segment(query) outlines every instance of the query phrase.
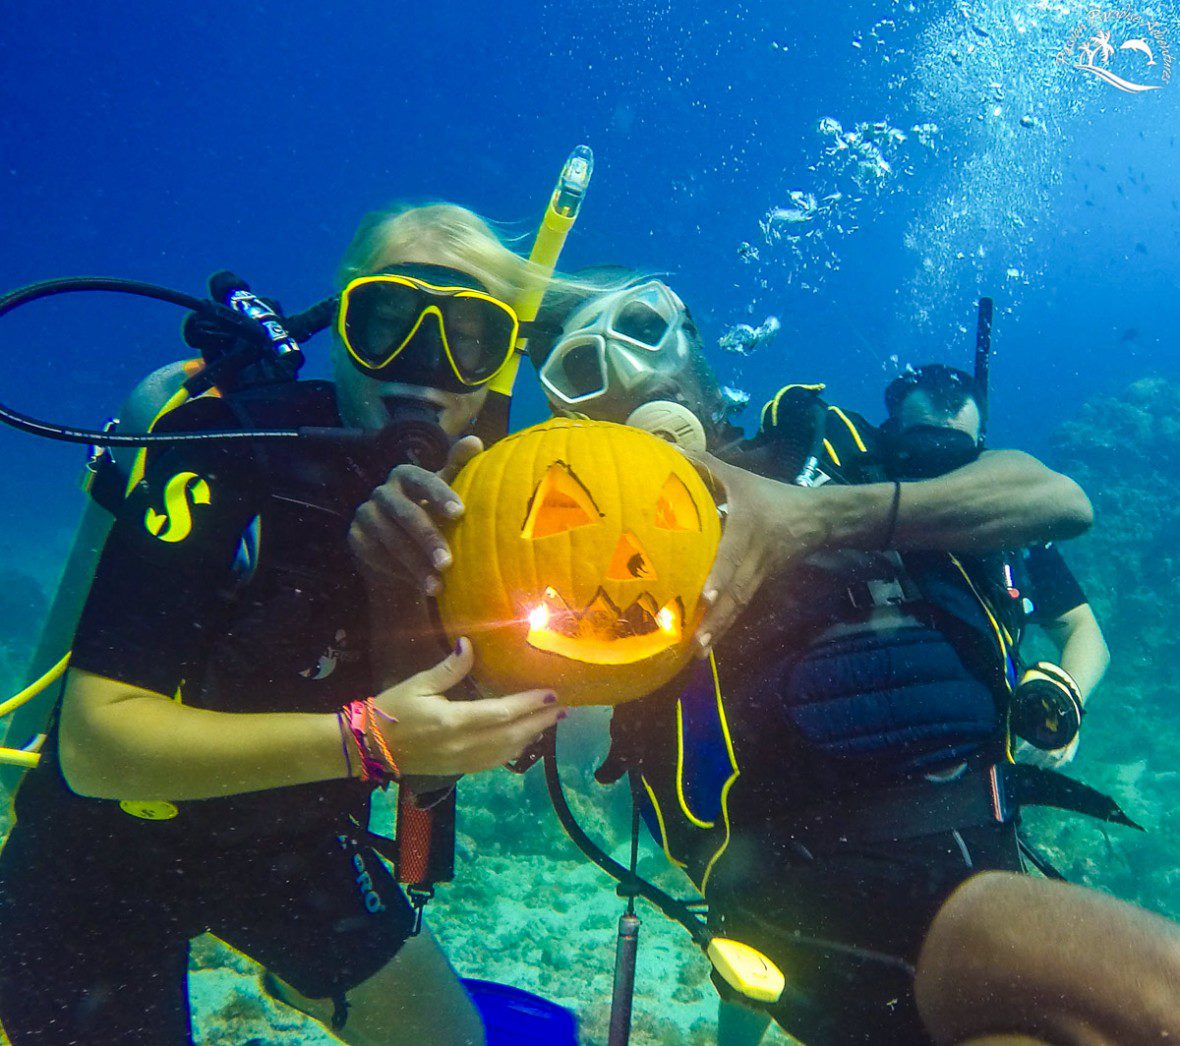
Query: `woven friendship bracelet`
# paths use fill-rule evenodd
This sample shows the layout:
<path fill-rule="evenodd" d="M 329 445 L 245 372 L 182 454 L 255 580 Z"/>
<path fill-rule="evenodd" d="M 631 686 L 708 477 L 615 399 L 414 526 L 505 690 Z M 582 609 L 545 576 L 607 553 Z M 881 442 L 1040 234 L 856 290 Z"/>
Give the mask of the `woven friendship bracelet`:
<path fill-rule="evenodd" d="M 361 780 L 376 782 L 383 787 L 400 779 L 400 772 L 377 721 L 378 715 L 390 722 L 397 722 L 396 718 L 378 709 L 371 698 L 353 701 L 342 708 L 341 715 L 356 743 L 360 756 Z M 371 750 L 371 746 L 376 749 L 377 756 Z"/>

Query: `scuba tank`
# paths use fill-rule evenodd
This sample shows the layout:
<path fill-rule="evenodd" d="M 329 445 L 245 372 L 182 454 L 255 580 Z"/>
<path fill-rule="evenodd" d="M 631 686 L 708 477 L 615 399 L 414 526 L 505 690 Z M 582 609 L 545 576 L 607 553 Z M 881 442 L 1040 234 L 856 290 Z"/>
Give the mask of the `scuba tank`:
<path fill-rule="evenodd" d="M 107 458 L 111 465 L 100 472 L 98 447 L 87 463 L 86 485 L 89 492 L 39 640 L 26 670 L 25 686 L 39 680 L 55 666 L 69 647 L 101 553 L 114 518 L 111 507 L 105 503 L 121 478 L 120 498 L 129 477 L 129 467 L 122 464 L 128 454 Z M 161 367 L 137 384 L 120 408 L 117 417 L 131 431 L 147 431 L 160 410 L 178 393 L 192 366 L 180 361 Z M 36 740 L 60 693 L 60 683 L 49 686 L 15 710 L 8 724 L 6 746 L 23 747 Z M 0 767 L 0 786 L 14 786 L 22 769 L 8 764 Z M 101 474 L 103 494 L 99 495 L 95 485 Z"/>
<path fill-rule="evenodd" d="M 54 280 L 21 288 L 0 299 L 0 316 L 45 297 L 88 291 L 129 294 L 169 302 L 190 310 L 182 330 L 187 343 L 200 351 L 200 357 L 166 364 L 140 381 L 102 432 L 77 429 L 35 419 L 0 404 L 0 421 L 32 434 L 90 446 L 85 487 L 89 495 L 21 693 L 0 704 L 0 715 L 12 712 L 0 753 L 0 786 L 14 788 L 23 769 L 35 764 L 45 723 L 60 694 L 69 649 L 105 540 L 126 492 L 141 473 L 147 446 L 204 440 L 304 439 L 339 442 L 363 453 L 378 453 L 390 466 L 407 460 L 435 472 L 445 461 L 450 439 L 428 418 L 413 416 L 377 434 L 342 428 L 302 428 L 291 430 L 156 433 L 151 430 L 164 416 L 192 398 L 208 392 L 229 393 L 243 387 L 294 382 L 305 359 L 299 344 L 332 324 L 337 302 L 332 297 L 289 319 L 280 317 L 275 307 L 250 291 L 248 283 L 226 271 L 210 278 L 211 299 L 200 299 L 166 288 L 120 279 L 88 278 Z"/>

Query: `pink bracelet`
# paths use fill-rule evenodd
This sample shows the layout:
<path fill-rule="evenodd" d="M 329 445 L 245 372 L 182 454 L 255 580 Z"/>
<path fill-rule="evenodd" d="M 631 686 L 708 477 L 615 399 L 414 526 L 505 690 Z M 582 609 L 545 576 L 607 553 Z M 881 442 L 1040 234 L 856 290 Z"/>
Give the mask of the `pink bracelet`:
<path fill-rule="evenodd" d="M 342 720 L 353 736 L 358 748 L 360 759 L 360 777 L 362 781 L 375 781 L 381 788 L 400 779 L 400 772 L 376 721 L 378 715 L 395 724 L 397 719 L 377 708 L 371 697 L 350 702 L 341 709 Z M 384 761 L 370 753 L 369 741 L 373 741 Z"/>

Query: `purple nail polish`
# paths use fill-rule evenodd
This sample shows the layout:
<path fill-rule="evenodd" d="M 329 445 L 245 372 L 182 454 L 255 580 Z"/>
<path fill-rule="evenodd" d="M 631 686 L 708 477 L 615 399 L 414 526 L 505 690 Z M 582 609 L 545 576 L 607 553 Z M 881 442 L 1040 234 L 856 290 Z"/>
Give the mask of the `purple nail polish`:
<path fill-rule="evenodd" d="M 455 656 L 461 656 L 463 652 L 463 639 L 461 638 L 456 641 L 454 650 Z"/>
<path fill-rule="evenodd" d="M 557 720 L 560 721 L 568 717 L 569 713 L 568 709 L 563 709 L 558 712 Z"/>
<path fill-rule="evenodd" d="M 557 695 L 552 692 L 545 694 L 543 699 L 543 703 L 548 705 L 556 703 L 557 699 Z"/>

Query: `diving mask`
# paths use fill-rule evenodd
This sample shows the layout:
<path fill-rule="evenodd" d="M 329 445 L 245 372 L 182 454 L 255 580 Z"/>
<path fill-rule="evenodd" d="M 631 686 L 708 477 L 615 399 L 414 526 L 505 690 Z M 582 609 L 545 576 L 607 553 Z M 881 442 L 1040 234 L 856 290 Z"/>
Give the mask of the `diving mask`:
<path fill-rule="evenodd" d="M 539 369 L 540 380 L 554 406 L 592 415 L 596 419 L 624 423 L 637 406 L 652 399 L 703 398 L 708 383 L 700 370 L 707 367 L 700 356 L 698 335 L 681 299 L 661 281 L 653 280 L 595 297 L 572 313 L 563 324 L 563 333 Z"/>
<path fill-rule="evenodd" d="M 459 270 L 437 265 L 408 264 L 380 273 L 350 280 L 341 294 L 336 330 L 356 368 L 377 380 L 435 388 L 455 392 L 468 392 L 487 383 L 511 357 L 522 328 L 514 307 L 487 293 L 477 279 Z"/>

